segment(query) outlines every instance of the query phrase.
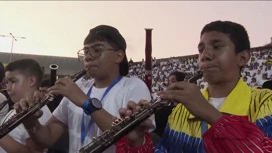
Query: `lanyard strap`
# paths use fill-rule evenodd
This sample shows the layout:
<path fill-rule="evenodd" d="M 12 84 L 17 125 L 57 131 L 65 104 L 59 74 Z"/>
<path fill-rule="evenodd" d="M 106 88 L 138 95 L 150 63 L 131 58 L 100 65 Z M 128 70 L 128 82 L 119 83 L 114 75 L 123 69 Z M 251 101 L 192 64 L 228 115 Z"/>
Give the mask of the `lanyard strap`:
<path fill-rule="evenodd" d="M 86 131 L 85 127 L 85 123 L 84 114 L 84 110 L 82 116 L 81 129 L 81 143 L 83 146 L 85 139 L 85 138 L 90 130 L 92 123 L 93 125 L 93 120 L 90 120 Z M 101 103 L 104 98 L 112 88 L 115 85 L 120 81 L 122 77 L 120 76 L 119 76 L 109 85 L 111 86 L 108 86 L 101 99 L 100 101 Z M 94 85 L 92 85 L 89 90 L 87 94 L 88 97 L 90 97 L 93 86 Z"/>

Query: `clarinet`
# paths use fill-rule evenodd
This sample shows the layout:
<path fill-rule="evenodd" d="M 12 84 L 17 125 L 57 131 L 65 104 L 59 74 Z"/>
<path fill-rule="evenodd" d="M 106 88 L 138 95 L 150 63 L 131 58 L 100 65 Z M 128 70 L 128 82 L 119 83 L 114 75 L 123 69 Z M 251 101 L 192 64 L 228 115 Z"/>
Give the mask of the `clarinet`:
<path fill-rule="evenodd" d="M 104 131 L 102 135 L 101 135 L 96 138 L 94 137 L 92 142 L 83 147 L 79 150 L 79 153 L 101 153 L 104 151 L 113 144 L 115 143 L 125 135 L 132 130 L 139 124 L 147 119 L 158 110 L 165 106 L 170 104 L 170 101 L 164 101 L 159 98 L 155 101 L 151 101 L 148 105 L 145 105 L 139 112 L 135 113 L 131 116 L 123 119 L 118 119 L 113 122 L 111 128 L 108 130 Z M 192 76 L 188 76 L 188 74 L 185 78 L 184 81 L 189 82 L 194 82 L 203 76 L 202 72 L 198 71 L 196 75 Z"/>
<path fill-rule="evenodd" d="M 16 114 L 10 118 L 7 122 L 3 123 L 0 127 L 0 139 L 3 137 L 19 125 L 28 117 L 33 114 L 41 108 L 50 102 L 54 101 L 55 96 L 49 93 L 44 96 L 43 97 L 40 101 L 41 102 L 37 102 L 32 106 L 28 108 L 29 109 L 23 111 L 20 113 Z M 87 73 L 85 72 L 87 71 L 83 70 L 78 73 L 74 74 L 76 75 L 70 76 L 72 77 L 74 82 L 81 78 L 82 77 Z"/>

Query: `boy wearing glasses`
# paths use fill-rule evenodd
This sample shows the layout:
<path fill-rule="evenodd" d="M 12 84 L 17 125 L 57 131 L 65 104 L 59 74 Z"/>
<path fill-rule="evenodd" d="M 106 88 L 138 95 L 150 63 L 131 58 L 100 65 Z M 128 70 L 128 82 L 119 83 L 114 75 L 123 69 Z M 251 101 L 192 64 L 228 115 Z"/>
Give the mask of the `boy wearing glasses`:
<path fill-rule="evenodd" d="M 59 94 L 64 96 L 64 97 L 60 104 L 53 113 L 52 117 L 44 127 L 36 120 L 29 120 L 24 124 L 28 129 L 34 129 L 28 133 L 40 144 L 47 147 L 51 147 L 58 139 L 63 134 L 65 130 L 69 130 L 69 153 L 74 153 L 79 151 L 79 149 L 92 141 L 94 137 L 101 135 L 103 131 L 110 129 L 113 118 L 115 116 L 119 117 L 118 109 L 122 107 L 126 107 L 129 101 L 134 101 L 138 102 L 143 99 L 150 101 L 151 99 L 150 93 L 144 82 L 137 78 L 131 78 L 125 77 L 128 73 L 128 61 L 126 55 L 126 42 L 125 40 L 116 28 L 105 25 L 100 25 L 90 30 L 89 34 L 84 41 L 84 48 L 78 52 L 79 57 L 82 57 L 87 75 L 93 79 L 86 80 L 82 78 L 75 83 L 69 78 L 62 78 L 56 81 L 56 85 L 47 90 L 53 94 Z M 115 146 L 112 146 L 104 152 L 115 152 Z M 32 103 L 32 101 L 25 100 L 20 103 L 22 107 L 27 103 Z M 153 123 L 154 127 L 154 121 L 148 120 Z"/>

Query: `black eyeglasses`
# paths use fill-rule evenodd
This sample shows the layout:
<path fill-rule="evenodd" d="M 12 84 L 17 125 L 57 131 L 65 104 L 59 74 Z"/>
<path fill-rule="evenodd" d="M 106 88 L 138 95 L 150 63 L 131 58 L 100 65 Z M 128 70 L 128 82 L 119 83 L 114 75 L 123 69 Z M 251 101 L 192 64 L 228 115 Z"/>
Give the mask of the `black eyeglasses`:
<path fill-rule="evenodd" d="M 110 48 L 105 48 L 102 46 L 95 46 L 93 47 L 85 47 L 77 52 L 78 58 L 81 61 L 83 61 L 86 55 L 87 57 L 88 53 L 91 57 L 96 58 L 102 55 L 100 54 L 105 51 L 116 51 L 116 49 Z"/>

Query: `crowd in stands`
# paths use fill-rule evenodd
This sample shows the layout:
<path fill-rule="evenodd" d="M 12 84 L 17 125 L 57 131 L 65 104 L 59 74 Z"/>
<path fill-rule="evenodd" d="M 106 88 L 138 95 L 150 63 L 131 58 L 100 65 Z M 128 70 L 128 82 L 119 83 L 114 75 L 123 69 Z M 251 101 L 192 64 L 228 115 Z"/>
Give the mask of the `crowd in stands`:
<path fill-rule="evenodd" d="M 176 71 L 185 72 L 190 75 L 194 75 L 198 69 L 197 60 L 198 58 L 196 54 L 191 56 L 175 58 L 174 57 L 162 60 L 152 59 L 152 93 L 163 90 L 167 87 L 168 81 L 168 77 L 171 72 Z M 242 70 L 241 76 L 246 83 L 250 86 L 258 88 L 262 87 L 263 83 L 268 80 L 272 80 L 272 72 L 271 68 L 272 64 L 272 49 L 264 49 L 266 50 L 255 51 L 251 51 L 251 58 L 246 66 Z M 129 76 L 132 77 L 138 77 L 144 80 L 145 72 L 145 63 L 143 59 L 142 62 L 132 63 L 131 61 L 130 65 Z M 197 84 L 201 90 L 207 86 L 207 83 L 202 79 L 198 79 Z"/>
<path fill-rule="evenodd" d="M 163 91 L 167 87 L 168 81 L 168 77 L 171 72 L 176 71 L 184 72 L 190 75 L 194 75 L 198 69 L 197 60 L 198 58 L 196 54 L 191 56 L 181 57 L 173 57 L 165 59 L 160 59 L 158 60 L 155 58 L 152 59 L 152 93 L 159 91 Z M 264 82 L 268 80 L 272 80 L 272 72 L 271 68 L 272 64 L 272 49 L 267 49 L 259 51 L 251 51 L 251 58 L 246 66 L 242 70 L 241 74 L 243 79 L 248 85 L 253 87 L 260 88 Z M 143 60 L 140 62 L 130 62 L 130 67 L 128 76 L 133 77 L 138 77 L 143 80 L 145 76 L 145 61 Z M 207 83 L 202 79 L 197 80 L 197 85 L 202 89 L 206 87 Z M 1 87 L 5 87 L 4 82 L 1 82 Z"/>

